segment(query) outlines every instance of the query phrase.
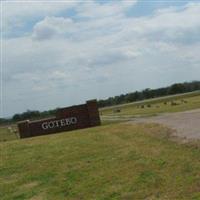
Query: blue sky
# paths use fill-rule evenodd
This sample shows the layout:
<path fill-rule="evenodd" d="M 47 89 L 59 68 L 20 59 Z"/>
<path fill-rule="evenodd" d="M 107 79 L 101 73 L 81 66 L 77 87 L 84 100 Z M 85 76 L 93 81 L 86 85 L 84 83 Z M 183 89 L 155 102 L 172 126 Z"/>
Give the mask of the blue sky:
<path fill-rule="evenodd" d="M 1 111 L 1 116 L 5 117 L 28 110 L 44 110 L 82 103 L 86 100 L 93 98 L 100 99 L 124 93 L 147 88 L 155 88 L 165 86 L 177 82 L 199 80 L 200 68 L 200 1 L 146 1 L 142 0 L 112 1 L 75 1 L 7 1 L 1 2 L 1 28 L 2 34 L 1 43 L 2 47 L 3 91 Z"/>

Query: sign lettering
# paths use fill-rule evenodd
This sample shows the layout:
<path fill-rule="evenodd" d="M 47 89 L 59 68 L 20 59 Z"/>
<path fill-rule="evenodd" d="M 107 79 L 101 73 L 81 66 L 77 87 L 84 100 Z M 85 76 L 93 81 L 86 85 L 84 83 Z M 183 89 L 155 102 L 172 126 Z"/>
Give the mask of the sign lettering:
<path fill-rule="evenodd" d="M 73 125 L 77 123 L 77 118 L 75 117 L 69 117 L 71 118 L 67 118 L 56 120 L 44 122 L 43 121 L 42 126 L 41 124 L 43 130 L 51 129 L 53 128 L 66 126 Z"/>

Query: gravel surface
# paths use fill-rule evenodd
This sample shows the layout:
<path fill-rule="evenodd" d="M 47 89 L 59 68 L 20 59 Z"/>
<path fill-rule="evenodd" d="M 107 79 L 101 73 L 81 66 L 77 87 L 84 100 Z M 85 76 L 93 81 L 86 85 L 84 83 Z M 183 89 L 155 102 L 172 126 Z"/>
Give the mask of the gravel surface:
<path fill-rule="evenodd" d="M 195 109 L 197 110 L 193 110 L 184 112 L 173 113 L 165 114 L 153 117 L 137 118 L 131 120 L 131 123 L 153 123 L 157 123 L 165 125 L 175 130 L 172 134 L 175 136 L 177 136 L 185 139 L 188 140 L 200 139 L 200 109 Z"/>

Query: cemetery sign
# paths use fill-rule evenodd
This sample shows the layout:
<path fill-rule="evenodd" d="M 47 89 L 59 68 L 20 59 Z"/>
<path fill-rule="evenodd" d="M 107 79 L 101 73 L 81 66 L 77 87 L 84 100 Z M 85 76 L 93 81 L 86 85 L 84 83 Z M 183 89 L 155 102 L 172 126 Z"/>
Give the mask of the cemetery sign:
<path fill-rule="evenodd" d="M 20 138 L 23 138 L 36 136 L 43 135 L 60 132 L 65 131 L 69 131 L 71 130 L 84 128 L 96 126 L 100 125 L 100 120 L 98 108 L 96 100 L 91 100 L 86 102 L 86 104 L 85 104 L 74 106 L 58 109 L 55 117 L 40 120 L 30 121 L 29 120 L 23 121 L 18 123 L 18 127 L 20 135 Z"/>

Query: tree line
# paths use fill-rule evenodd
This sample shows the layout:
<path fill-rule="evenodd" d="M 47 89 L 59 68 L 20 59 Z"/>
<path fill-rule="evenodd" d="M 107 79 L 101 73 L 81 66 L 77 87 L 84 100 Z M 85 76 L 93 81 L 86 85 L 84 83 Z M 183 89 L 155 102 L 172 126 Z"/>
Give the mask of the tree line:
<path fill-rule="evenodd" d="M 161 97 L 169 95 L 179 94 L 184 93 L 191 92 L 195 91 L 200 90 L 200 81 L 195 81 L 191 82 L 177 83 L 170 86 L 156 89 L 150 89 L 148 88 L 141 91 L 137 91 L 125 94 L 122 94 L 118 96 L 108 98 L 103 100 L 99 100 L 98 103 L 99 107 L 111 106 L 120 104 L 124 103 L 128 103 L 138 101 L 152 98 Z"/>
<path fill-rule="evenodd" d="M 25 120 L 29 119 L 30 120 L 41 119 L 43 118 L 55 116 L 57 109 L 53 109 L 53 110 L 44 111 L 40 112 L 41 111 L 28 110 L 22 113 L 15 114 L 11 117 L 13 118 L 6 119 L 4 118 L 0 118 L 0 124 L 8 124 L 16 122 Z"/>
<path fill-rule="evenodd" d="M 137 91 L 125 94 L 122 94 L 118 96 L 106 98 L 108 99 L 98 100 L 98 104 L 99 108 L 107 106 L 111 106 L 120 104 L 124 103 L 128 103 L 147 99 L 152 98 L 161 97 L 169 95 L 185 93 L 200 90 L 200 81 L 195 81 L 191 82 L 177 83 L 170 86 L 156 89 L 150 89 L 148 88 L 141 91 Z M 13 115 L 12 118 L 8 119 L 0 118 L 0 124 L 3 124 L 15 122 L 29 119 L 31 120 L 54 116 L 57 110 L 58 109 L 52 109 L 54 110 L 42 111 L 43 112 L 38 111 L 34 111 L 28 110 L 25 112 L 18 114 Z"/>

